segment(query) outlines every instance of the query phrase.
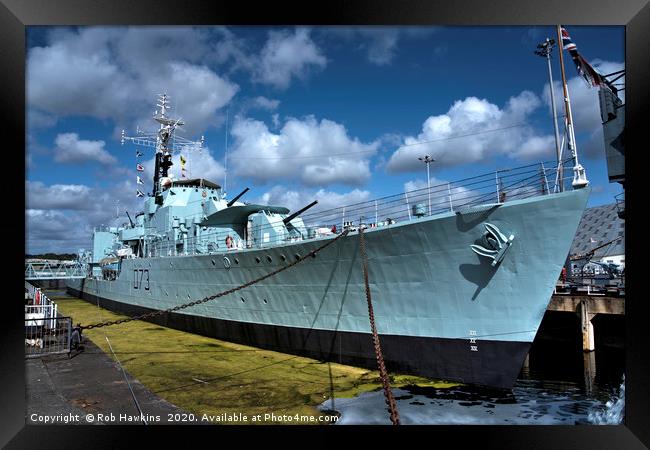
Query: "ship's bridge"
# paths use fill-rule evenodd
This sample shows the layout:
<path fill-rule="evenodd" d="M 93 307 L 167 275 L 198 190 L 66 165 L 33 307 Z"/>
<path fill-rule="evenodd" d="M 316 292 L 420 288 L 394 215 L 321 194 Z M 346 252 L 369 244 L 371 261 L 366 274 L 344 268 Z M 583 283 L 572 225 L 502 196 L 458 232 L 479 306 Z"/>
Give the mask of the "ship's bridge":
<path fill-rule="evenodd" d="M 174 187 L 191 187 L 202 188 L 221 189 L 221 186 L 213 182 L 206 179 L 200 178 L 194 178 L 196 179 L 178 180 L 173 180 L 171 186 Z"/>

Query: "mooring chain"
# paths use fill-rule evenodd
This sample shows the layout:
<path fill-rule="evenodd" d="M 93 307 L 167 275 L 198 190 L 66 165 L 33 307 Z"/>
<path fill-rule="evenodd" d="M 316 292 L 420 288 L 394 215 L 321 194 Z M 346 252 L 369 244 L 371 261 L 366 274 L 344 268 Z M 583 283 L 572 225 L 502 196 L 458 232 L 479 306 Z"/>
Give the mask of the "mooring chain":
<path fill-rule="evenodd" d="M 84 326 L 81 326 L 82 329 L 90 329 L 110 326 L 137 320 L 142 320 L 169 313 L 208 302 L 217 298 L 225 296 L 260 282 L 294 266 L 305 260 L 310 256 L 314 255 L 345 236 L 349 233 L 350 229 L 345 229 L 340 235 L 308 253 L 303 257 L 297 259 L 291 263 L 265 275 L 241 285 L 208 297 L 184 304 L 163 310 L 146 313 L 136 316 Z"/>
<path fill-rule="evenodd" d="M 368 272 L 368 265 L 363 228 L 361 225 L 359 228 L 359 242 L 362 259 L 365 288 L 370 322 L 375 353 L 380 375 L 387 404 L 390 410 L 390 418 L 393 425 L 399 425 L 400 421 L 398 412 L 396 402 L 391 390 L 389 377 L 385 365 L 375 322 L 370 290 Z"/>

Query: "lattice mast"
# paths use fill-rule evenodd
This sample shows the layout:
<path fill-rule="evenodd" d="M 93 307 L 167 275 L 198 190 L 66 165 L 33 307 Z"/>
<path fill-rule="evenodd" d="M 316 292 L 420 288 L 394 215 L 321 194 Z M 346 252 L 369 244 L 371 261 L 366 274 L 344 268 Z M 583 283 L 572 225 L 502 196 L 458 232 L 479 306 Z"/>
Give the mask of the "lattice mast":
<path fill-rule="evenodd" d="M 156 199 L 156 203 L 162 204 L 162 187 L 164 182 L 169 181 L 169 168 L 173 165 L 172 154 L 178 154 L 182 151 L 200 150 L 204 142 L 204 137 L 197 141 L 193 141 L 179 136 L 175 133 L 177 127 L 180 127 L 186 123 L 180 119 L 168 117 L 167 113 L 171 108 L 168 95 L 164 93 L 158 95 L 157 109 L 152 118 L 160 124 L 158 132 L 144 132 L 138 129 L 135 136 L 127 136 L 122 129 L 121 141 L 122 145 L 128 140 L 139 146 L 155 148 L 155 164 L 153 180 L 153 190 L 152 194 Z"/>

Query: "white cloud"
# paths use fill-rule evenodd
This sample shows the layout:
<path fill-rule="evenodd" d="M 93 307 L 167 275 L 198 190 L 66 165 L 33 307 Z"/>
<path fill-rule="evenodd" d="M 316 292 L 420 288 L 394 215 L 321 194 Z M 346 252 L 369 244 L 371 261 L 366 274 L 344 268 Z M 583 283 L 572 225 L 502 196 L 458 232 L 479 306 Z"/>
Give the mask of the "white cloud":
<path fill-rule="evenodd" d="M 252 106 L 262 109 L 269 110 L 269 111 L 274 110 L 279 106 L 280 102 L 279 100 L 268 99 L 268 98 L 262 96 L 258 96 L 252 100 Z"/>
<path fill-rule="evenodd" d="M 209 49 L 204 33 L 193 29 L 90 27 L 79 31 L 61 30 L 52 34 L 48 46 L 30 48 L 27 59 L 27 101 L 31 111 L 57 116 L 84 115 L 102 119 L 112 119 L 126 128 L 144 124 L 151 126 L 151 116 L 155 106 L 156 93 L 168 92 L 176 103 L 175 113 L 186 119 L 188 132 L 199 133 L 218 123 L 217 112 L 237 93 L 238 87 L 201 63 L 201 58 Z"/>
<path fill-rule="evenodd" d="M 120 183 L 115 183 L 106 188 L 81 185 L 47 185 L 37 181 L 27 181 L 26 186 L 26 233 L 28 253 L 34 253 L 46 251 L 76 251 L 80 248 L 90 248 L 93 226 L 121 224 L 128 221 L 123 210 L 128 210 L 133 218 L 135 213 L 142 210 L 142 199 L 136 197 L 136 186 L 134 180 L 127 180 Z M 120 219 L 114 218 L 119 205 Z"/>
<path fill-rule="evenodd" d="M 525 159 L 541 159 L 550 155 L 550 148 L 555 152 L 555 138 L 551 135 L 545 136 L 534 136 L 525 141 L 519 148 L 517 152 L 518 157 Z"/>
<path fill-rule="evenodd" d="M 26 183 L 26 207 L 33 210 L 56 209 L 65 209 L 84 210 L 91 209 L 93 201 L 91 189 L 87 186 L 83 185 L 66 185 L 58 184 L 47 186 L 41 182 L 28 180 Z"/>
<path fill-rule="evenodd" d="M 262 96 L 258 96 L 253 98 L 248 98 L 242 101 L 238 110 L 237 115 L 245 115 L 251 110 L 262 110 L 271 112 L 276 110 L 280 104 L 280 100 L 274 99 L 270 99 L 266 97 Z M 278 113 L 274 113 L 275 116 Z"/>
<path fill-rule="evenodd" d="M 77 217 L 55 210 L 35 210 L 27 209 L 25 213 L 26 225 L 26 253 L 57 252 L 75 252 L 81 247 L 89 248 L 90 240 L 90 233 L 91 229 L 88 229 L 78 222 Z"/>
<path fill-rule="evenodd" d="M 256 66 L 253 79 L 258 82 L 271 85 L 280 89 L 286 89 L 294 77 L 304 79 L 310 70 L 316 70 L 324 68 L 327 64 L 327 60 L 320 49 L 310 37 L 310 31 L 305 28 L 298 28 L 293 33 L 286 31 L 269 31 L 269 38 L 259 56 L 259 62 Z"/>
<path fill-rule="evenodd" d="M 104 149 L 105 141 L 99 141 L 85 140 L 79 139 L 78 133 L 63 133 L 57 135 L 55 142 L 56 146 L 54 150 L 54 157 L 55 161 L 63 163 L 82 163 L 90 161 L 96 161 L 105 164 L 113 164 L 118 160 Z"/>
<path fill-rule="evenodd" d="M 576 76 L 569 79 L 567 83 L 571 104 L 571 108 L 575 134 L 588 134 L 589 138 L 584 144 L 584 153 L 582 147 L 578 146 L 578 152 L 588 157 L 602 157 L 604 153 L 602 138 L 602 122 L 600 111 L 598 88 L 590 87 L 582 77 Z M 624 64 L 620 63 L 594 60 L 593 67 L 599 72 L 604 75 L 624 69 Z M 559 116 L 564 115 L 565 111 L 561 81 L 554 81 L 554 88 L 556 108 Z M 549 84 L 546 83 L 543 89 L 542 97 L 550 113 L 551 109 L 550 92 Z M 561 138 L 564 129 L 563 120 L 560 116 L 558 122 Z M 625 103 L 625 91 L 620 91 L 619 96 Z M 624 77 L 616 81 L 616 83 L 624 83 Z M 573 66 L 572 62 L 565 63 Z"/>
<path fill-rule="evenodd" d="M 409 136 L 404 138 L 402 144 L 391 156 L 386 166 L 389 172 L 400 172 L 420 169 L 422 164 L 417 158 L 429 153 L 436 160 L 434 164 L 438 167 L 445 167 L 487 160 L 491 156 L 503 154 L 513 158 L 526 158 L 531 156 L 550 155 L 554 152 L 552 145 L 545 149 L 542 144 L 549 142 L 548 137 L 537 135 L 531 126 L 526 125 L 527 118 L 541 103 L 538 97 L 530 91 L 523 91 L 518 95 L 510 98 L 502 109 L 485 99 L 470 97 L 456 101 L 445 114 L 428 117 L 423 124 L 421 133 L 417 137 Z"/>
<path fill-rule="evenodd" d="M 298 179 L 302 184 L 310 186 L 340 183 L 357 186 L 370 178 L 369 159 L 377 151 L 378 143 L 362 143 L 356 138 L 349 137 L 347 131 L 343 125 L 323 118 L 319 123 L 312 115 L 301 120 L 293 118 L 287 120 L 277 134 L 270 131 L 266 124 L 260 121 L 248 118 L 237 117 L 231 131 L 234 141 L 229 157 L 229 163 L 236 174 L 264 182 L 279 179 Z"/>

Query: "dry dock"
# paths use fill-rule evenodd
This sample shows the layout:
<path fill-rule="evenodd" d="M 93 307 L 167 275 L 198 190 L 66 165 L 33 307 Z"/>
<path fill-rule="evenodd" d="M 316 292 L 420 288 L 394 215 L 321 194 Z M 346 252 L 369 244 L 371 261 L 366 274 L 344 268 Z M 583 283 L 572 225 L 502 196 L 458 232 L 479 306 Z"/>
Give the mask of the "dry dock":
<path fill-rule="evenodd" d="M 335 420 L 332 415 L 320 411 L 317 407 L 329 398 L 352 397 L 360 393 L 381 388 L 378 373 L 374 371 L 244 346 L 162 327 L 148 322 L 134 321 L 114 326 L 84 331 L 86 349 L 69 360 L 65 357 L 59 362 L 38 359 L 28 362 L 28 377 L 30 414 L 63 411 L 80 414 L 96 413 L 138 415 L 133 396 L 137 400 L 144 415 L 172 417 L 159 423 L 260 424 L 328 424 Z M 61 313 L 73 317 L 73 323 L 89 324 L 123 317 L 79 299 L 61 296 L 49 292 L 50 298 L 56 302 Z M 413 376 L 393 375 L 393 385 L 397 387 L 409 385 L 451 387 L 458 383 L 436 382 Z M 131 395 L 115 357 L 125 369 L 134 391 Z M 45 407 L 48 397 L 56 407 Z M 107 341 L 116 353 L 113 358 Z"/>

